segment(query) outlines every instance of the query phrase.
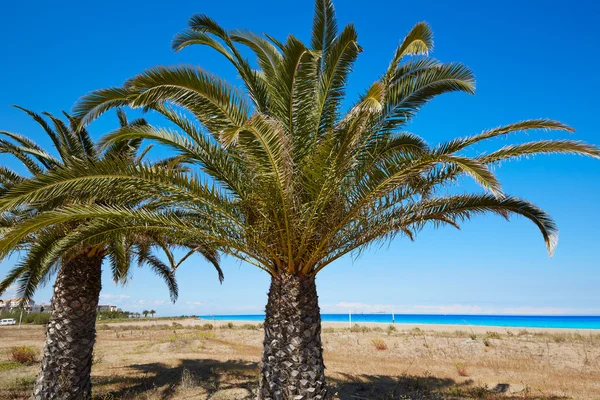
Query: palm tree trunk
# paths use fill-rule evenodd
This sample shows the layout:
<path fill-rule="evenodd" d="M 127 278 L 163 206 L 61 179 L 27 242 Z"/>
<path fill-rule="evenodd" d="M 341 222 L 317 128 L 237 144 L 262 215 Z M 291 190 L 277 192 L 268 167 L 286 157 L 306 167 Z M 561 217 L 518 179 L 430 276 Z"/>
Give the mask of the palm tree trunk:
<path fill-rule="evenodd" d="M 64 264 L 58 274 L 54 288 L 51 318 L 47 328 L 40 373 L 35 384 L 33 398 L 37 400 L 47 399 L 76 400 L 91 398 L 91 376 L 92 356 L 95 339 L 95 326 L 99 295 L 101 288 L 101 267 L 103 256 L 97 255 L 79 254 Z"/>
<path fill-rule="evenodd" d="M 259 399 L 268 400 L 292 399 L 296 400 L 313 399 L 324 399 L 326 395 L 323 355 L 321 340 L 321 320 L 314 277 L 306 277 L 284 274 L 272 278 L 268 299 L 264 327 L 265 333 L 262 371 L 259 388 Z"/>

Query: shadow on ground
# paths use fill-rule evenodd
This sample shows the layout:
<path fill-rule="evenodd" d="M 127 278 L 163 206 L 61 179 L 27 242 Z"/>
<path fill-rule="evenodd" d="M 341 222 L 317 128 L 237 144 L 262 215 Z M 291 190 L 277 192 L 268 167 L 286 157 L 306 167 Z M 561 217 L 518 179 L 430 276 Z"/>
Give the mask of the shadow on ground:
<path fill-rule="evenodd" d="M 492 388 L 476 385 L 471 379 L 458 382 L 452 379 L 427 376 L 378 376 L 341 374 L 337 379 L 330 379 L 333 391 L 336 392 L 336 398 L 343 400 L 369 400 L 374 399 L 397 400 L 460 400 L 465 399 L 502 400 L 532 400 L 536 399 L 543 400 L 566 400 L 569 398 L 556 396 L 536 395 L 523 391 L 511 395 L 510 384 L 501 383 Z"/>
<path fill-rule="evenodd" d="M 151 394 L 151 398 L 171 399 L 177 389 L 196 389 L 204 394 L 208 398 L 212 397 L 215 393 L 232 389 L 236 389 L 236 399 L 253 397 L 253 392 L 258 382 L 258 364 L 239 360 L 222 361 L 210 360 L 196 360 L 184 359 L 176 366 L 159 363 L 137 364 L 131 365 L 124 368 L 134 371 L 135 376 L 128 376 L 116 375 L 95 377 L 94 381 L 95 391 L 99 392 L 100 398 L 111 399 L 131 398 L 146 394 Z M 102 389 L 109 387 L 113 389 Z"/>
<path fill-rule="evenodd" d="M 136 376 L 125 376 L 118 374 L 94 378 L 96 397 L 102 399 L 123 399 L 132 398 L 165 399 L 177 398 L 181 391 L 192 391 L 195 395 L 187 398 L 212 398 L 222 400 L 232 400 L 251 399 L 255 397 L 258 380 L 259 367 L 257 363 L 235 360 L 224 361 L 183 359 L 177 367 L 159 363 L 139 364 L 131 365 L 125 368 L 134 372 Z M 330 392 L 334 399 L 345 400 L 373 400 L 377 399 L 392 400 L 457 400 L 466 399 L 501 400 L 565 400 L 568 398 L 553 396 L 542 396 L 524 392 L 510 395 L 510 384 L 502 383 L 492 388 L 477 386 L 470 379 L 460 382 L 447 378 L 412 376 L 380 376 L 337 374 L 336 377 L 329 378 Z"/>

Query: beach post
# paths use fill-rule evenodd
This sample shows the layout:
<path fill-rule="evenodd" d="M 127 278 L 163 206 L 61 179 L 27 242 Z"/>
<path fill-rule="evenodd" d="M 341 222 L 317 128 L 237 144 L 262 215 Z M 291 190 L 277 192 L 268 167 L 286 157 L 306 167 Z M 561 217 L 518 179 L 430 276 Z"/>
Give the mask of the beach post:
<path fill-rule="evenodd" d="M 392 310 L 392 325 L 395 325 L 395 322 L 394 313 Z"/>

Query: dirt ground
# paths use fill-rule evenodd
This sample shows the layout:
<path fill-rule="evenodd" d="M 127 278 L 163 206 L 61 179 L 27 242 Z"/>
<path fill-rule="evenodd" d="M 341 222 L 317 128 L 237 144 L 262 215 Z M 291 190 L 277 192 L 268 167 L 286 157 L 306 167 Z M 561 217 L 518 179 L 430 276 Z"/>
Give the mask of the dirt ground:
<path fill-rule="evenodd" d="M 323 333 L 324 355 L 331 392 L 334 398 L 352 400 L 385 399 L 573 399 L 600 399 L 600 333 L 563 331 L 548 332 L 513 329 L 480 328 L 466 331 L 425 330 L 421 328 L 388 330 L 386 326 L 355 326 L 352 330 L 338 326 L 325 326 Z M 93 369 L 94 399 L 211 399 L 220 400 L 253 398 L 257 386 L 263 333 L 258 325 L 243 324 L 219 325 L 210 329 L 198 321 L 159 321 L 138 323 L 99 324 Z M 24 366 L 10 360 L 10 348 L 25 345 L 41 349 L 44 337 L 43 326 L 18 327 L 0 327 L 0 399 L 24 399 L 28 397 L 38 369 L 37 365 Z"/>

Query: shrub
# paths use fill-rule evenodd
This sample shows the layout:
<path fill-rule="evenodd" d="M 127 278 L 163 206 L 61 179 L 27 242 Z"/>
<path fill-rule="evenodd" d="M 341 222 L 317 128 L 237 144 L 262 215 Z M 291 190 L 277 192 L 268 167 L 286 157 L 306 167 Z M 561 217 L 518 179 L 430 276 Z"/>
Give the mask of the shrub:
<path fill-rule="evenodd" d="M 455 367 L 459 376 L 463 376 L 464 377 L 468 376 L 468 373 L 465 365 L 461 362 L 456 362 L 455 365 Z"/>
<path fill-rule="evenodd" d="M 390 325 L 387 327 L 387 331 L 388 335 L 389 335 L 397 331 L 396 327 L 394 325 Z"/>
<path fill-rule="evenodd" d="M 327 327 L 322 329 L 322 333 L 334 333 L 335 331 L 335 329 L 331 327 Z"/>
<path fill-rule="evenodd" d="M 212 324 L 208 323 L 206 325 L 205 323 L 202 327 L 203 330 L 213 330 L 214 328 L 214 326 Z"/>
<path fill-rule="evenodd" d="M 172 325 L 173 328 L 176 329 L 182 329 L 185 327 L 181 324 L 176 322 L 173 322 Z"/>
<path fill-rule="evenodd" d="M 364 333 L 372 331 L 371 330 L 371 328 L 365 326 L 361 326 L 358 324 L 354 324 L 350 329 L 351 332 L 360 332 Z"/>
<path fill-rule="evenodd" d="M 13 347 L 9 350 L 9 356 L 11 360 L 17 362 L 21 364 L 25 364 L 29 365 L 37 362 L 38 350 L 30 346 L 19 346 Z"/>
<path fill-rule="evenodd" d="M 554 341 L 557 343 L 561 343 L 566 341 L 566 337 L 562 335 L 555 335 L 554 337 Z"/>
<path fill-rule="evenodd" d="M 198 338 L 202 340 L 208 340 L 216 338 L 216 334 L 210 331 L 200 331 L 202 332 L 198 332 Z"/>
<path fill-rule="evenodd" d="M 372 339 L 372 342 L 376 349 L 381 351 L 386 350 L 388 348 L 386 343 L 381 339 Z"/>
<path fill-rule="evenodd" d="M 249 324 L 244 324 L 240 326 L 240 329 L 251 330 L 257 330 L 260 329 L 256 326 L 258 325 Z"/>
<path fill-rule="evenodd" d="M 518 332 L 518 336 L 522 336 L 527 335 L 530 333 L 525 329 L 523 329 Z"/>
<path fill-rule="evenodd" d="M 488 331 L 486 332 L 487 338 L 494 339 L 499 339 L 501 338 L 499 333 L 492 331 Z"/>
<path fill-rule="evenodd" d="M 483 344 L 487 347 L 490 347 L 491 345 L 491 343 L 489 339 L 488 338 L 484 338 L 483 340 Z"/>
<path fill-rule="evenodd" d="M 472 333 L 469 335 L 471 340 L 476 340 L 477 337 L 475 333 Z"/>
<path fill-rule="evenodd" d="M 227 327 L 229 329 L 234 329 L 234 324 L 232 322 L 228 322 Z"/>

